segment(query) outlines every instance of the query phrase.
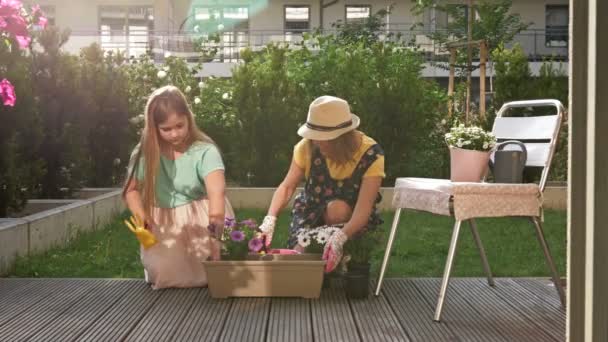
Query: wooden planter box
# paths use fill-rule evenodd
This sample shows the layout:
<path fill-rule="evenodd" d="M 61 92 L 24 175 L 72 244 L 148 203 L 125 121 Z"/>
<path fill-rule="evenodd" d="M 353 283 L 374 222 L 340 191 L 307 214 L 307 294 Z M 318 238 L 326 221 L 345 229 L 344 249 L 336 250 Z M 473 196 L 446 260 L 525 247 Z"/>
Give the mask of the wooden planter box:
<path fill-rule="evenodd" d="M 241 297 L 292 297 L 319 298 L 321 290 L 325 263 L 320 254 L 302 254 L 298 255 L 266 255 L 262 256 L 254 255 L 249 256 L 248 260 L 236 261 L 204 261 L 208 278 L 208 286 L 210 294 L 214 298 Z"/>

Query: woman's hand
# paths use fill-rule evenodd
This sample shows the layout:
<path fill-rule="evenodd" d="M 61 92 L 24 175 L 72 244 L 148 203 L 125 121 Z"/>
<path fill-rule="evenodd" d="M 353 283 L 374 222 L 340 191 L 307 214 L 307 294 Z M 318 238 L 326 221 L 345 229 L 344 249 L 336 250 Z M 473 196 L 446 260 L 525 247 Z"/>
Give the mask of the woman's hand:
<path fill-rule="evenodd" d="M 260 238 L 264 238 L 265 243 L 266 247 L 270 246 L 274 232 L 277 218 L 275 216 L 267 215 L 264 219 L 262 223 L 259 227 L 258 229 L 260 230 L 261 234 L 260 233 Z"/>
<path fill-rule="evenodd" d="M 341 260 L 343 255 L 343 247 L 348 239 L 347 235 L 341 230 L 337 230 L 330 238 L 327 242 L 325 246 L 323 254 L 322 259 L 327 261 L 325 267 L 325 272 L 328 273 L 332 272 L 337 266 Z"/>

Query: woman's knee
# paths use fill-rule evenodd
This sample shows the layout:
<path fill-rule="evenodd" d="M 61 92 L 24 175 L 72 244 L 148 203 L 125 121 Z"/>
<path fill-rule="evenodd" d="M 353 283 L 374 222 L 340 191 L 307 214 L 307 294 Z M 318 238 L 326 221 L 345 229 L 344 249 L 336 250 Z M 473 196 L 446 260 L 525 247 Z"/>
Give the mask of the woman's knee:
<path fill-rule="evenodd" d="M 349 221 L 352 215 L 352 209 L 349 204 L 342 200 L 335 200 L 328 203 L 326 210 L 324 214 L 324 218 L 325 224 L 330 225 L 342 223 Z"/>

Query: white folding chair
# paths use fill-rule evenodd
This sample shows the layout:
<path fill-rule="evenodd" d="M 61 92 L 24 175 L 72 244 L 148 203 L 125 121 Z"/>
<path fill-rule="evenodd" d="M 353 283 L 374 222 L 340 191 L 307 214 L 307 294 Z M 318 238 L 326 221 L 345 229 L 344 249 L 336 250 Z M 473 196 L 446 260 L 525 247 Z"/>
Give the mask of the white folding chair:
<path fill-rule="evenodd" d="M 518 140 L 524 143 L 527 149 L 526 167 L 543 167 L 539 184 L 463 183 L 440 179 L 410 178 L 397 178 L 394 191 L 393 204 L 395 213 L 382 264 L 375 294 L 379 295 L 393 244 L 402 209 L 411 209 L 425 211 L 441 215 L 454 216 L 455 221 L 434 317 L 434 321 L 440 321 L 442 309 L 446 295 L 462 221 L 468 221 L 490 286 L 494 286 L 494 281 L 476 225 L 475 217 L 498 217 L 517 216 L 528 217 L 535 228 L 537 237 L 543 251 L 562 305 L 565 306 L 565 296 L 555 264 L 544 236 L 541 220 L 542 212 L 542 193 L 546 184 L 558 137 L 565 109 L 559 100 L 532 100 L 509 102 L 504 104 L 497 114 L 492 131 L 499 141 Z M 504 115 L 510 108 L 547 107 L 555 108 L 556 114 L 530 117 L 509 117 Z"/>

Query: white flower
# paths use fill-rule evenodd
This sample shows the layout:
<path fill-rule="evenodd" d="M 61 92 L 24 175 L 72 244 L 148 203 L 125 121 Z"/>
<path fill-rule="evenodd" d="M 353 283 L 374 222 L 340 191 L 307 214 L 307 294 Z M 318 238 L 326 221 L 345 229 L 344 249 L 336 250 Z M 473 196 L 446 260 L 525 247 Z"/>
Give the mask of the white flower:
<path fill-rule="evenodd" d="M 142 78 L 144 81 L 148 79 L 148 76 L 146 75 L 145 74 Z"/>
<path fill-rule="evenodd" d="M 326 81 L 322 84 L 327 87 L 328 85 L 329 87 L 329 82 L 327 81 Z"/>
<path fill-rule="evenodd" d="M 310 242 L 310 238 L 307 234 L 303 234 L 303 235 L 298 236 L 298 244 L 304 248 L 309 246 L 311 241 Z"/>
<path fill-rule="evenodd" d="M 171 52 L 167 51 L 164 53 L 164 58 L 169 58 L 171 56 Z"/>
<path fill-rule="evenodd" d="M 187 93 L 189 93 L 191 90 L 191 86 L 187 86 L 184 91 Z"/>
<path fill-rule="evenodd" d="M 225 93 L 222 95 L 222 99 L 226 100 L 230 99 L 230 95 L 229 93 Z"/>
<path fill-rule="evenodd" d="M 377 88 L 380 88 L 380 83 L 379 82 L 376 84 Z"/>
<path fill-rule="evenodd" d="M 195 97 L 194 102 L 196 105 L 200 104 L 202 102 L 200 98 L 199 97 Z"/>
<path fill-rule="evenodd" d="M 217 27 L 218 30 L 220 31 L 224 30 L 224 25 L 223 24 L 219 24 Z"/>
<path fill-rule="evenodd" d="M 140 115 L 135 116 L 128 120 L 133 124 L 138 124 L 144 121 L 145 118 L 143 114 L 138 114 Z"/>
<path fill-rule="evenodd" d="M 162 70 L 160 70 L 159 72 L 158 70 L 157 77 L 160 79 L 162 79 L 166 77 L 167 75 L 166 71 Z"/>
<path fill-rule="evenodd" d="M 472 142 L 469 140 L 465 141 L 464 140 L 463 145 L 470 145 Z"/>
<path fill-rule="evenodd" d="M 305 84 L 303 83 L 299 83 L 299 85 L 301 88 L 305 88 Z"/>
<path fill-rule="evenodd" d="M 163 69 L 164 71 L 168 72 L 170 69 L 170 67 L 168 66 L 164 66 Z"/>
<path fill-rule="evenodd" d="M 198 87 L 201 89 L 203 89 L 205 87 L 205 83 L 201 81 L 201 82 L 198 83 Z"/>
<path fill-rule="evenodd" d="M 329 240 L 330 236 L 328 233 L 321 231 L 322 232 L 318 232 L 316 236 L 316 239 L 318 243 L 323 245 Z"/>
<path fill-rule="evenodd" d="M 445 125 L 447 123 L 446 119 L 442 119 L 441 122 L 442 125 Z"/>
<path fill-rule="evenodd" d="M 487 142 L 484 142 L 483 147 L 483 149 L 488 149 L 488 147 L 489 147 Z"/>

